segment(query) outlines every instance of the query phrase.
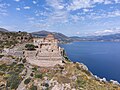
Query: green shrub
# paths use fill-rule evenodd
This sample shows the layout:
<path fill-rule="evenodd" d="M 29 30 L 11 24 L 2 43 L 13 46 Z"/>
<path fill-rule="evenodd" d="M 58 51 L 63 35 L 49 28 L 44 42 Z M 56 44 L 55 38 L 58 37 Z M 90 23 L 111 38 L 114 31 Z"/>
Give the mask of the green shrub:
<path fill-rule="evenodd" d="M 5 55 L 0 55 L 0 59 L 1 58 Z"/>
<path fill-rule="evenodd" d="M 64 56 L 64 57 L 66 61 L 71 62 L 67 56 Z"/>
<path fill-rule="evenodd" d="M 43 77 L 43 75 L 41 74 L 35 74 L 35 78 L 39 78 L 42 79 Z"/>
<path fill-rule="evenodd" d="M 35 67 L 31 69 L 34 71 L 37 71 L 37 67 Z"/>
<path fill-rule="evenodd" d="M 27 44 L 26 43 L 25 48 L 27 48 L 27 50 L 35 50 L 35 46 L 32 44 Z"/>
<path fill-rule="evenodd" d="M 31 78 L 27 78 L 24 82 L 24 84 L 28 84 L 31 80 Z"/>

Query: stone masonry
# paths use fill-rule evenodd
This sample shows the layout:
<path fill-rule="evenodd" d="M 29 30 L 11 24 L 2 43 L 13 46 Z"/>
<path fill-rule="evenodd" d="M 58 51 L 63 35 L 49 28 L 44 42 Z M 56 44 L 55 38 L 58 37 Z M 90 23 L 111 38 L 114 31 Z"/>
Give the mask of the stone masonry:
<path fill-rule="evenodd" d="M 62 53 L 63 53 L 63 49 L 58 46 L 58 40 L 54 38 L 55 37 L 51 34 L 50 33 L 47 37 L 43 38 L 34 38 L 33 41 L 34 45 L 38 47 L 35 51 L 25 51 L 25 55 L 27 60 L 30 64 L 36 65 L 42 67 L 52 67 L 58 64 L 61 64 L 59 65 L 63 64 L 62 62 L 64 59 Z"/>

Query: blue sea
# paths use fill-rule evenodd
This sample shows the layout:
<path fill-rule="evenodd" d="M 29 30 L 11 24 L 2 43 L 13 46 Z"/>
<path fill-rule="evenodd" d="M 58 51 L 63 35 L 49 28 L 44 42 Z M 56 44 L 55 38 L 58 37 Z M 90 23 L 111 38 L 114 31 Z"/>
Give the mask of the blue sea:
<path fill-rule="evenodd" d="M 93 74 L 99 76 L 100 78 L 104 78 L 104 77 L 108 80 L 115 80 L 119 82 L 120 82 L 120 42 L 72 42 L 74 43 L 66 44 L 62 44 L 61 47 L 63 47 L 65 49 L 68 56 L 71 61 L 76 62 L 84 63 Z"/>

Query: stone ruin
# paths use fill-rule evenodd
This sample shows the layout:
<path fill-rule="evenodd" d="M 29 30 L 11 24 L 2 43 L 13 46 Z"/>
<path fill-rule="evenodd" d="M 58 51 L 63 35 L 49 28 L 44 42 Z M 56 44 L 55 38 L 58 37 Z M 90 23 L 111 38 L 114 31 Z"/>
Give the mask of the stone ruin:
<path fill-rule="evenodd" d="M 58 42 L 59 42 L 57 39 L 56 40 L 52 34 L 50 34 L 44 38 L 34 38 L 33 40 L 33 44 L 39 48 L 35 48 L 37 49 L 33 51 L 29 51 L 27 50 L 25 51 L 25 55 L 27 62 L 33 65 L 36 65 L 42 67 L 53 67 L 58 64 L 62 65 L 63 64 L 62 62 L 64 59 L 63 54 L 63 50 L 62 48 L 58 46 Z"/>

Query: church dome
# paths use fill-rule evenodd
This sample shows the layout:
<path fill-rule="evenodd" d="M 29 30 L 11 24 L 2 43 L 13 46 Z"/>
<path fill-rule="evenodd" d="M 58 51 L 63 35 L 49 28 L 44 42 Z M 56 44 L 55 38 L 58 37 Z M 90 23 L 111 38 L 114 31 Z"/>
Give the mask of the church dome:
<path fill-rule="evenodd" d="M 48 34 L 46 38 L 47 39 L 51 40 L 55 39 L 53 34 Z"/>

